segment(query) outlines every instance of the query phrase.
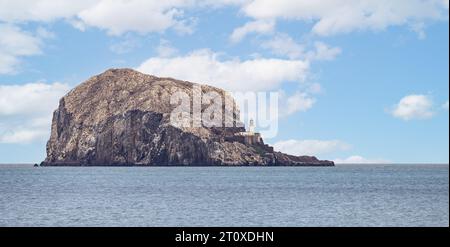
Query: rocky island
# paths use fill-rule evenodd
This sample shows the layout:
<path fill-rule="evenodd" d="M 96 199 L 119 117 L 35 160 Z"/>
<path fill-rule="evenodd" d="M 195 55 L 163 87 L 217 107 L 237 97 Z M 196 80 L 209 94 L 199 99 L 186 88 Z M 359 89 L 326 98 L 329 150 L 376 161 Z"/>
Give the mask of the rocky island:
<path fill-rule="evenodd" d="M 47 144 L 47 157 L 40 165 L 45 166 L 334 166 L 333 161 L 323 161 L 311 156 L 294 156 L 274 151 L 272 147 L 264 143 L 262 136 L 246 131 L 245 127 L 178 127 L 171 124 L 170 115 L 175 106 L 170 102 L 171 95 L 176 92 L 183 92 L 188 95 L 193 95 L 192 88 L 197 85 L 203 91 L 212 91 L 230 101 L 234 102 L 230 95 L 222 89 L 169 78 L 161 78 L 145 74 L 129 69 L 112 69 L 93 77 L 72 90 L 60 100 L 59 107 L 53 114 L 50 139 Z M 230 118 L 237 119 L 239 114 L 225 110 L 224 119 Z M 207 107 L 201 104 L 202 111 Z"/>

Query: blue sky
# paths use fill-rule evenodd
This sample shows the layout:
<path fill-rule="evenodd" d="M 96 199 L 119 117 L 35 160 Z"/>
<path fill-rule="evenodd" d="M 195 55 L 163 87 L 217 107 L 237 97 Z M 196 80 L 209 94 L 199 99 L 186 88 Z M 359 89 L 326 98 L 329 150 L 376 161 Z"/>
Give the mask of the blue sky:
<path fill-rule="evenodd" d="M 318 1 L 294 0 L 272 1 L 264 0 L 226 0 L 116 1 L 112 0 L 52 1 L 0 0 L 0 163 L 42 161 L 45 156 L 45 143 L 48 138 L 52 111 L 57 107 L 58 100 L 69 90 L 90 77 L 112 67 L 129 67 L 148 73 L 215 85 L 230 90 L 279 91 L 283 95 L 280 105 L 289 111 L 279 119 L 279 135 L 266 141 L 282 151 L 294 154 L 310 154 L 344 163 L 349 162 L 449 163 L 449 133 L 448 97 L 449 87 L 449 51 L 448 0 L 418 0 L 376 1 L 368 0 Z"/>

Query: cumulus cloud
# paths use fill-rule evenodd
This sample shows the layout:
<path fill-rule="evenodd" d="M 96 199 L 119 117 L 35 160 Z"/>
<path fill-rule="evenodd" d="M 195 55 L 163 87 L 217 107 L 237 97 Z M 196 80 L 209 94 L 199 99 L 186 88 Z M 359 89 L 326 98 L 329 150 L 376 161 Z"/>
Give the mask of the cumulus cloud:
<path fill-rule="evenodd" d="M 276 35 L 271 39 L 263 42 L 261 46 L 266 49 L 270 50 L 273 54 L 282 56 L 286 56 L 292 59 L 296 59 L 302 57 L 304 54 L 304 46 L 303 46 L 299 44 L 295 41 L 288 35 L 283 33 L 280 33 Z"/>
<path fill-rule="evenodd" d="M 273 54 L 281 56 L 285 56 L 291 59 L 297 59 L 299 58 L 311 61 L 327 61 L 334 60 L 338 55 L 342 53 L 341 48 L 337 47 L 332 47 L 322 42 L 318 41 L 313 43 L 312 47 L 308 47 L 306 44 L 302 44 L 298 43 L 292 39 L 289 35 L 283 33 L 279 33 L 269 40 L 262 42 L 261 46 L 262 48 L 270 50 Z"/>
<path fill-rule="evenodd" d="M 52 0 L 2 0 L 0 3 L 0 21 L 12 23 L 17 23 L 33 21 L 40 22 L 48 22 L 63 18 L 73 18 L 76 14 L 99 1 L 85 0 L 79 0 L 75 1 L 71 0 L 60 0 L 56 1 Z"/>
<path fill-rule="evenodd" d="M 0 24 L 0 74 L 10 74 L 16 72 L 21 61 L 20 57 L 24 57 L 31 56 L 41 54 L 42 50 L 41 49 L 42 43 L 40 38 L 28 32 L 22 30 L 18 27 L 13 25 L 7 24 Z"/>
<path fill-rule="evenodd" d="M 29 126 L 18 127 L 14 127 L 10 129 L 5 131 L 5 133 L 0 134 L 0 143 L 11 143 L 9 144 L 29 143 L 36 140 L 44 140 L 47 136 L 48 138 L 49 131 L 42 126 L 41 126 L 27 125 Z M 49 124 L 47 127 L 48 128 Z"/>
<path fill-rule="evenodd" d="M 37 0 L 33 1 L 25 0 L 4 0 L 0 2 L 0 21 L 12 23 L 35 22 L 49 22 L 61 19 L 66 20 L 77 28 L 83 30 L 87 27 L 94 27 L 106 30 L 110 35 L 119 35 L 128 32 L 148 33 L 151 32 L 160 32 L 170 28 L 183 33 L 192 31 L 193 20 L 184 16 L 184 9 L 188 7 L 206 5 L 209 3 L 203 1 L 183 0 L 154 1 L 140 0 L 117 1 L 113 0 L 60 0 L 56 1 L 50 0 Z"/>
<path fill-rule="evenodd" d="M 222 54 L 213 52 L 207 49 L 194 51 L 185 55 L 181 55 L 174 56 L 178 51 L 171 47 L 169 42 L 162 40 L 157 48 L 158 56 L 150 58 L 139 66 L 137 70 L 146 73 L 164 77 L 173 77 L 179 79 L 202 83 L 223 88 L 229 91 L 256 91 L 277 90 L 279 94 L 279 102 L 278 113 L 280 117 L 286 117 L 295 113 L 307 111 L 312 108 L 316 101 L 314 95 L 321 91 L 321 85 L 317 83 L 310 84 L 305 82 L 305 78 L 309 75 L 309 61 L 300 59 L 284 59 L 266 58 L 258 57 L 243 61 L 237 58 L 232 58 L 226 57 Z M 285 82 L 297 82 L 299 87 L 297 91 L 291 92 L 288 94 L 282 90 L 278 90 L 279 86 Z M 305 59 L 309 59 L 313 60 L 316 53 L 315 50 L 307 54 L 303 53 Z"/>
<path fill-rule="evenodd" d="M 163 31 L 171 27 L 174 27 L 180 30 L 188 30 L 186 20 L 179 20 L 183 16 L 183 12 L 181 8 L 188 5 L 190 1 L 182 0 L 158 1 L 136 0 L 124 1 L 102 0 L 93 5 L 81 11 L 77 15 L 86 25 L 96 27 L 107 30 L 109 34 L 118 35 L 128 31 L 132 31 L 140 33 L 159 32 Z"/>
<path fill-rule="evenodd" d="M 278 151 L 293 155 L 309 155 L 316 156 L 330 153 L 338 151 L 348 150 L 351 146 L 344 142 L 337 140 L 295 140 L 291 139 L 293 140 L 280 141 L 273 144 L 275 150 Z"/>
<path fill-rule="evenodd" d="M 22 85 L 0 85 L 0 143 L 19 143 L 30 142 L 36 140 L 42 140 L 48 137 L 51 121 L 52 113 L 57 107 L 59 99 L 69 90 L 69 85 L 58 83 L 49 84 L 43 83 L 30 83 Z"/>
<path fill-rule="evenodd" d="M 308 110 L 313 107 L 313 106 L 316 101 L 316 99 L 306 92 L 296 91 L 293 95 L 285 97 L 284 98 L 284 94 L 281 94 L 280 115 L 281 116 L 287 116 L 293 114 L 297 112 L 303 112 Z"/>
<path fill-rule="evenodd" d="M 314 23 L 312 31 L 319 35 L 329 35 L 360 30 L 382 30 L 391 26 L 408 25 L 423 38 L 424 34 L 423 24 L 428 21 L 448 19 L 448 0 L 377 0 L 345 0 L 341 1 L 325 0 L 225 0 L 176 0 L 158 1 L 136 0 L 119 1 L 113 0 L 55 0 L 1 0 L 0 5 L 0 21 L 14 23 L 31 21 L 48 22 L 60 19 L 65 19 L 79 29 L 83 29 L 90 26 L 103 29 L 114 36 L 131 31 L 140 33 L 159 32 L 172 28 L 181 32 L 192 32 L 192 26 L 196 22 L 185 16 L 184 12 L 189 9 L 211 7 L 218 8 L 232 5 L 240 8 L 242 13 L 254 19 L 254 20 L 235 30 L 232 40 L 238 41 L 250 32 L 265 33 L 270 32 L 275 24 L 275 19 L 289 19 L 305 21 Z"/>
<path fill-rule="evenodd" d="M 389 163 L 389 161 L 382 159 L 368 159 L 358 155 L 354 155 L 344 159 L 336 159 L 333 161 L 337 164 L 378 164 Z"/>
<path fill-rule="evenodd" d="M 186 55 L 173 57 L 152 57 L 141 64 L 137 69 L 142 72 L 159 76 L 169 77 L 212 85 L 231 91 L 249 91 L 268 90 L 275 89 L 284 82 L 299 82 L 304 81 L 309 70 L 309 62 L 300 60 L 288 60 L 268 58 L 258 58 L 246 60 L 241 60 L 237 58 L 221 59 L 221 55 L 206 49 L 194 51 Z"/>
<path fill-rule="evenodd" d="M 313 21 L 314 24 L 312 30 L 313 33 L 324 36 L 361 30 L 382 30 L 391 26 L 410 25 L 427 21 L 448 19 L 448 0 L 398 0 L 394 1 L 388 0 L 346 0 L 342 1 L 326 0 L 253 0 L 243 5 L 242 10 L 245 14 L 257 20 L 264 19 L 288 19 L 308 21 Z"/>
<path fill-rule="evenodd" d="M 404 120 L 421 119 L 426 119 L 431 118 L 434 114 L 433 109 L 433 103 L 430 97 L 426 95 L 409 95 L 402 98 L 398 104 L 394 106 L 394 109 L 390 112 L 393 116 Z"/>
<path fill-rule="evenodd" d="M 315 49 L 307 53 L 306 57 L 311 60 L 324 61 L 328 61 L 333 60 L 343 51 L 338 47 L 331 47 L 326 44 L 322 42 L 315 42 L 314 45 Z"/>
<path fill-rule="evenodd" d="M 271 20 L 259 20 L 255 21 L 249 22 L 240 27 L 236 28 L 232 33 L 230 37 L 231 42 L 236 43 L 240 41 L 245 38 L 248 34 L 252 33 L 265 34 L 272 33 L 274 29 L 275 25 L 275 22 Z"/>
<path fill-rule="evenodd" d="M 53 111 L 55 108 L 55 102 L 57 103 L 62 94 L 68 90 L 68 85 L 59 83 L 48 84 L 44 83 L 28 83 L 30 84 L 18 85 L 0 85 L 0 116 L 22 114 L 30 115 L 46 113 Z"/>

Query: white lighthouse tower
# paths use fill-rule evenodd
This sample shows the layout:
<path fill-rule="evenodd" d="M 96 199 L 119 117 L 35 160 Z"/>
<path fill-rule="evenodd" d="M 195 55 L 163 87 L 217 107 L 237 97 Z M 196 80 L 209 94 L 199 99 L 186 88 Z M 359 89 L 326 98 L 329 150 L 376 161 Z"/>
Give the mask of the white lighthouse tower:
<path fill-rule="evenodd" d="M 250 119 L 249 124 L 249 131 L 248 129 L 249 134 L 253 134 L 255 133 L 255 129 L 254 120 L 252 119 Z"/>
<path fill-rule="evenodd" d="M 241 136 L 246 144 L 254 145 L 258 144 L 263 143 L 262 140 L 260 133 L 256 133 L 255 131 L 255 127 L 254 120 L 252 119 L 250 119 L 247 131 L 237 133 L 237 135 Z"/>

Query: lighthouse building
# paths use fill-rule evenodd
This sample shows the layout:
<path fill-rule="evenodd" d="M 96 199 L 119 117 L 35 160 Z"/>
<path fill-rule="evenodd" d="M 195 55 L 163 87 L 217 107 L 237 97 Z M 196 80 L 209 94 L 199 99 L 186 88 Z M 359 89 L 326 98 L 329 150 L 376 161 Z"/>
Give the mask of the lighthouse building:
<path fill-rule="evenodd" d="M 253 119 L 250 119 L 248 129 L 249 130 L 245 132 L 241 132 L 238 134 L 244 137 L 244 142 L 247 144 L 253 145 L 256 144 L 263 143 L 260 133 L 255 132 L 255 127 Z"/>

